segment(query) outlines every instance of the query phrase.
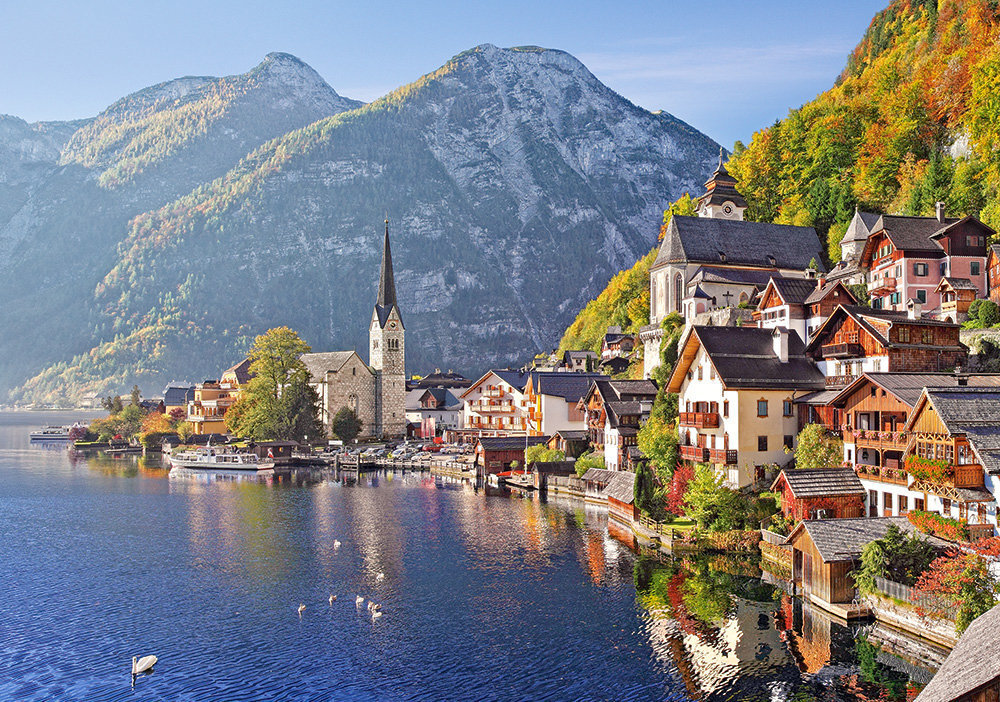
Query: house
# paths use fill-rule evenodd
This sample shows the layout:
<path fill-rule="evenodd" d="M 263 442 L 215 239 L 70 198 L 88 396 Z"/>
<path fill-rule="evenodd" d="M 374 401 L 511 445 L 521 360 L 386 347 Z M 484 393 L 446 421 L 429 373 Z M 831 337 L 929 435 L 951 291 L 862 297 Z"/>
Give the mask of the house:
<path fill-rule="evenodd" d="M 610 376 L 616 376 L 626 372 L 631 365 L 631 361 L 625 357 L 612 357 L 606 360 L 602 360 L 599 365 L 600 372 Z"/>
<path fill-rule="evenodd" d="M 236 388 L 241 388 L 247 385 L 254 375 L 250 372 L 251 360 L 248 356 L 233 366 L 225 370 L 221 376 L 220 383 L 227 384 L 231 387 Z"/>
<path fill-rule="evenodd" d="M 764 329 L 749 327 L 724 328 L 695 325 L 681 340 L 678 359 L 668 382 L 667 391 L 679 394 L 679 435 L 681 459 L 691 463 L 710 463 L 730 486 L 742 488 L 762 480 L 769 467 L 782 465 L 790 461 L 785 448 L 793 449 L 798 427 L 794 401 L 798 395 L 824 389 L 824 376 L 805 354 L 805 346 L 798 336 L 784 328 Z"/>
<path fill-rule="evenodd" d="M 547 445 L 547 449 L 561 451 L 568 458 L 574 458 L 578 457 L 589 450 L 590 445 L 589 440 L 589 432 L 586 430 L 561 430 L 554 433 Z"/>
<path fill-rule="evenodd" d="M 466 442 L 473 442 L 480 436 L 502 436 L 527 433 L 528 424 L 528 406 L 525 390 L 530 373 L 524 371 L 507 369 L 496 369 L 488 371 L 459 396 L 463 403 L 463 430 L 457 434 Z"/>
<path fill-rule="evenodd" d="M 579 405 L 586 414 L 586 425 L 593 449 L 603 451 L 606 469 L 619 470 L 626 466 L 628 449 L 637 445 L 637 435 L 640 427 L 648 418 L 658 390 L 656 383 L 650 380 L 616 380 L 605 379 L 594 381 Z"/>
<path fill-rule="evenodd" d="M 966 364 L 968 350 L 959 340 L 959 326 L 953 323 L 923 318 L 917 302 L 906 312 L 876 310 L 850 305 L 839 305 L 813 336 L 804 353 L 814 360 L 825 376 L 827 387 L 843 388 L 864 372 L 934 372 L 951 370 L 957 366 Z"/>
<path fill-rule="evenodd" d="M 863 517 L 865 512 L 864 506 L 865 488 L 851 468 L 822 468 L 818 469 L 786 469 L 781 471 L 771 487 L 771 491 L 782 493 L 781 510 L 784 515 L 795 520 Z"/>
<path fill-rule="evenodd" d="M 609 520 L 614 520 L 629 526 L 639 518 L 639 512 L 634 503 L 634 490 L 635 474 L 627 471 L 616 471 L 609 478 L 604 491 L 607 498 Z"/>
<path fill-rule="evenodd" d="M 931 680 L 915 698 L 915 702 L 992 702 L 1000 698 L 1000 604 L 974 619 Z"/>
<path fill-rule="evenodd" d="M 637 344 L 637 340 L 635 336 L 623 332 L 620 326 L 610 326 L 602 341 L 601 358 L 602 361 L 607 361 L 613 358 L 627 358 L 631 356 Z"/>
<path fill-rule="evenodd" d="M 913 480 L 909 485 L 910 492 L 923 495 L 923 509 L 940 513 L 944 516 L 967 521 L 973 537 L 994 536 L 997 523 L 996 493 L 1000 484 L 1000 387 L 975 387 L 960 385 L 953 388 L 924 388 L 904 428 L 911 438 L 903 455 L 904 465 Z"/>
<path fill-rule="evenodd" d="M 814 333 L 840 304 L 855 305 L 857 300 L 853 293 L 840 281 L 828 281 L 822 277 L 815 279 L 804 279 L 772 277 L 762 294 L 754 315 L 758 326 L 769 329 L 785 327 L 797 333 L 802 341 L 808 344 Z"/>
<path fill-rule="evenodd" d="M 991 244 L 988 251 L 987 260 L 987 283 L 988 293 L 986 297 L 995 303 L 1000 304 L 1000 244 Z"/>
<path fill-rule="evenodd" d="M 237 400 L 239 396 L 239 387 L 230 382 L 222 382 L 212 379 L 196 385 L 194 391 L 194 397 L 188 404 L 186 421 L 192 425 L 194 434 L 223 434 L 228 431 L 225 422 L 225 415 L 228 410 Z"/>
<path fill-rule="evenodd" d="M 987 293 L 986 276 L 987 241 L 996 232 L 971 215 L 957 220 L 944 218 L 942 203 L 938 203 L 936 217 L 908 217 L 883 215 L 873 228 L 861 256 L 860 267 L 867 271 L 869 295 L 873 309 L 904 310 L 908 300 L 915 299 L 927 309 L 936 312 L 940 310 L 941 302 L 937 287 L 942 277 L 964 278 L 972 282 L 982 297 Z"/>
<path fill-rule="evenodd" d="M 606 375 L 589 373 L 547 372 L 530 373 L 525 388 L 526 405 L 528 409 L 527 429 L 530 435 L 550 435 L 561 430 L 586 430 L 586 413 L 577 405 L 595 381 L 607 379 Z"/>
<path fill-rule="evenodd" d="M 187 414 L 188 404 L 194 400 L 195 385 L 171 383 L 164 388 L 163 393 L 163 398 L 165 413 L 169 414 L 172 410 L 181 409 Z"/>
<path fill-rule="evenodd" d="M 568 477 L 576 477 L 575 466 L 575 461 L 555 461 L 553 462 L 537 462 L 531 463 L 528 467 L 531 473 L 533 486 L 537 490 L 543 491 L 547 490 L 549 476 Z"/>
<path fill-rule="evenodd" d="M 525 463 L 525 450 L 534 445 L 547 443 L 549 436 L 521 436 L 482 437 L 476 440 L 475 450 L 476 464 L 480 469 L 480 475 L 496 474 L 509 470 L 515 460 L 522 468 Z"/>
<path fill-rule="evenodd" d="M 721 163 L 706 184 L 706 194 L 699 200 L 698 217 L 674 215 L 664 229 L 661 243 L 655 260 L 650 269 L 650 324 L 640 329 L 640 339 L 644 346 L 644 374 L 647 378 L 660 362 L 659 348 L 663 335 L 661 323 L 668 314 L 675 313 L 690 318 L 697 314 L 750 302 L 754 295 L 765 287 L 772 276 L 806 278 L 813 264 L 821 266 L 823 248 L 814 228 L 743 221 L 743 213 L 746 203 L 736 188 L 736 182 Z"/>
<path fill-rule="evenodd" d="M 851 574 L 860 558 L 863 547 L 870 542 L 884 537 L 890 525 L 894 525 L 904 532 L 915 536 L 943 549 L 949 546 L 948 542 L 918 532 L 904 516 L 879 518 L 807 519 L 800 522 L 783 542 L 792 549 L 792 582 L 806 599 L 848 620 L 865 613 L 850 604 L 858 594 Z"/>
<path fill-rule="evenodd" d="M 937 318 L 954 323 L 960 323 L 968 320 L 968 310 L 972 303 L 978 296 L 980 291 L 972 281 L 966 278 L 956 278 L 944 276 L 941 280 L 934 292 L 940 298 L 940 312 Z"/>
<path fill-rule="evenodd" d="M 571 372 L 591 372 L 595 370 L 600 357 L 595 352 L 588 350 L 568 350 L 563 353 L 562 360 L 560 367 Z"/>
<path fill-rule="evenodd" d="M 414 388 L 407 392 L 406 409 L 406 416 L 408 423 L 415 424 L 417 428 L 415 434 L 416 438 L 432 438 L 442 435 L 445 431 L 460 429 L 462 425 L 462 412 L 464 404 L 450 389 L 442 387 Z"/>
<path fill-rule="evenodd" d="M 585 487 L 584 492 L 586 501 L 606 505 L 607 501 L 605 490 L 611 480 L 615 474 L 615 471 L 605 469 L 591 468 L 581 478 Z"/>

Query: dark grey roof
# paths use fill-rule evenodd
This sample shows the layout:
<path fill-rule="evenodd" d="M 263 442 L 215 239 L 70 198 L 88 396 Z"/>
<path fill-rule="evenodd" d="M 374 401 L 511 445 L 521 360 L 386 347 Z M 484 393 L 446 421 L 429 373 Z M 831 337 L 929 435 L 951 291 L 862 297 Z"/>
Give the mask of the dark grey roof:
<path fill-rule="evenodd" d="M 713 266 L 700 266 L 688 282 L 689 284 L 702 282 L 709 283 L 722 283 L 747 285 L 764 288 L 770 279 L 775 276 L 774 271 L 766 269 L 728 268 Z"/>
<path fill-rule="evenodd" d="M 940 548 L 946 548 L 953 545 L 946 541 L 918 532 L 906 517 L 884 517 L 882 518 L 856 518 L 804 520 L 793 531 L 785 541 L 786 545 L 802 529 L 806 530 L 814 543 L 824 562 L 851 560 L 860 557 L 861 551 L 867 543 L 885 536 L 889 526 L 894 524 L 906 534 L 915 534 L 920 538 Z"/>
<path fill-rule="evenodd" d="M 833 328 L 839 318 L 844 315 L 849 316 L 883 346 L 946 349 L 952 350 L 966 348 L 959 343 L 955 345 L 891 344 L 878 328 L 872 324 L 870 320 L 883 320 L 895 324 L 952 328 L 958 329 L 959 325 L 947 322 L 926 318 L 910 319 L 907 312 L 902 312 L 883 310 L 873 310 L 862 306 L 841 304 L 823 323 L 821 327 L 814 334 L 807 348 L 812 352 L 825 343 L 826 331 Z"/>
<path fill-rule="evenodd" d="M 564 353 L 564 358 L 575 359 L 579 358 L 584 359 L 595 359 L 599 356 L 595 352 L 588 350 L 569 350 Z"/>
<path fill-rule="evenodd" d="M 223 375 L 227 373 L 233 373 L 237 379 L 237 383 L 241 386 L 245 385 L 252 378 L 252 374 L 250 373 L 251 359 L 248 357 L 224 371 Z"/>
<path fill-rule="evenodd" d="M 626 504 L 631 504 L 634 499 L 634 488 L 635 474 L 627 471 L 613 471 L 605 489 L 604 494 L 609 497 Z"/>
<path fill-rule="evenodd" d="M 813 405 L 826 405 L 838 396 L 842 392 L 839 390 L 822 390 L 805 394 L 794 399 L 794 403 L 798 404 Z"/>
<path fill-rule="evenodd" d="M 611 470 L 605 469 L 591 468 L 586 471 L 582 478 L 584 481 L 593 481 L 603 483 L 607 483 L 615 472 Z"/>
<path fill-rule="evenodd" d="M 557 372 L 538 372 L 533 381 L 536 394 L 562 397 L 568 402 L 577 402 L 585 395 L 595 380 L 607 380 L 608 376 L 601 374 Z"/>
<path fill-rule="evenodd" d="M 916 698 L 914 702 L 950 702 L 1000 678 L 1000 604 L 973 620 L 932 679 Z"/>
<path fill-rule="evenodd" d="M 190 401 L 194 401 L 195 389 L 193 385 L 184 386 L 176 385 L 168 385 L 163 392 L 165 405 L 176 406 L 185 405 Z"/>
<path fill-rule="evenodd" d="M 513 387 L 521 391 L 525 389 L 531 372 L 519 370 L 503 369 L 493 369 L 491 372 Z"/>
<path fill-rule="evenodd" d="M 948 276 L 942 278 L 941 283 L 947 282 L 954 290 L 971 290 L 978 291 L 978 287 L 968 278 L 946 277 Z"/>
<path fill-rule="evenodd" d="M 876 213 L 862 212 L 856 210 L 842 240 L 843 242 L 864 241 L 868 238 L 873 228 L 878 222 L 880 215 Z"/>
<path fill-rule="evenodd" d="M 589 440 L 589 433 L 584 430 L 563 430 L 555 432 L 555 436 L 558 436 L 565 441 L 582 441 Z"/>
<path fill-rule="evenodd" d="M 386 219 L 383 250 L 380 272 L 379 284 L 375 308 L 379 321 L 380 326 L 384 327 L 393 308 L 395 309 L 402 325 L 402 318 L 397 301 L 389 238 L 389 225 Z"/>
<path fill-rule="evenodd" d="M 460 374 L 452 371 L 443 372 L 439 370 L 434 370 L 436 371 L 420 378 L 407 381 L 407 385 L 413 388 L 443 387 L 454 388 L 468 388 L 473 382 Z"/>
<path fill-rule="evenodd" d="M 952 373 L 881 373 L 869 372 L 860 377 L 856 381 L 839 393 L 844 400 L 852 390 L 866 378 L 911 407 L 915 406 L 924 388 L 948 388 L 957 386 L 959 377 Z M 974 375 L 962 376 L 963 381 L 974 387 L 1000 387 L 1000 374 L 980 374 Z"/>
<path fill-rule="evenodd" d="M 783 476 L 796 499 L 815 497 L 855 495 L 865 496 L 866 490 L 852 468 L 821 468 L 819 469 L 783 469 L 772 486 L 772 490 Z"/>
<path fill-rule="evenodd" d="M 644 380 L 599 380 L 595 381 L 596 388 L 605 402 L 653 401 L 657 393 L 657 386 L 654 381 L 646 379 Z"/>
<path fill-rule="evenodd" d="M 855 305 L 859 302 L 854 295 L 846 286 L 841 284 L 839 280 L 827 280 L 824 284 L 815 286 L 811 293 L 805 299 L 804 304 L 813 304 L 822 301 L 836 286 L 841 285 L 842 289 L 847 293 L 847 297 L 838 300 L 839 304 L 846 304 Z"/>
<path fill-rule="evenodd" d="M 805 269 L 814 258 L 822 267 L 822 246 L 814 228 L 736 220 L 673 215 L 652 268 L 673 262 L 720 263 L 768 268 Z"/>
<path fill-rule="evenodd" d="M 625 372 L 631 364 L 628 358 L 622 357 L 614 357 L 600 362 L 599 366 L 603 371 L 608 372 L 614 375 Z"/>
<path fill-rule="evenodd" d="M 884 230 L 894 247 L 899 250 L 924 252 L 933 257 L 943 257 L 945 253 L 942 247 L 930 237 L 958 220 L 954 219 L 946 219 L 944 223 L 938 221 L 936 217 L 915 217 L 882 215 L 872 231 L 875 233 Z"/>
<path fill-rule="evenodd" d="M 788 349 L 789 353 L 787 362 L 781 362 L 775 354 L 772 340 L 773 330 L 748 327 L 728 327 L 694 326 L 692 330 L 709 356 L 718 374 L 727 388 L 825 389 L 825 377 L 810 360 L 803 355 L 804 347 L 797 334 L 789 333 Z"/>
<path fill-rule="evenodd" d="M 799 305 L 804 304 L 807 299 L 817 288 L 817 281 L 803 278 L 790 278 L 777 276 L 773 276 L 770 281 L 784 302 L 791 305 Z"/>
<path fill-rule="evenodd" d="M 551 437 L 545 436 L 508 436 L 504 437 L 480 437 L 477 442 L 482 446 L 484 450 L 492 451 L 513 450 L 523 449 L 538 444 L 546 443 Z"/>
<path fill-rule="evenodd" d="M 641 416 L 642 412 L 642 402 L 638 401 L 617 401 L 613 400 L 605 403 L 605 407 L 612 427 L 618 428 L 622 418 L 626 416 Z M 648 409 L 652 405 L 646 405 Z"/>
<path fill-rule="evenodd" d="M 929 402 L 950 433 L 965 435 L 984 468 L 991 475 L 1000 475 L 1000 387 L 958 387 L 949 389 L 929 388 L 925 391 Z"/>
<path fill-rule="evenodd" d="M 311 377 L 314 382 L 319 382 L 324 380 L 327 372 L 338 372 L 351 357 L 356 352 L 352 351 L 337 351 L 333 352 L 308 353 L 301 356 L 301 359 L 309 372 Z"/>

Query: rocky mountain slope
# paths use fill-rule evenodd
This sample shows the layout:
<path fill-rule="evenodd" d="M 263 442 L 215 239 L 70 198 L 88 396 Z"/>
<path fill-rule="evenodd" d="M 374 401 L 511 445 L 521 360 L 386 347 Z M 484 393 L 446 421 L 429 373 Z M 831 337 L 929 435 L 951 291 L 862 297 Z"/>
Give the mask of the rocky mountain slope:
<path fill-rule="evenodd" d="M 61 393 L 104 392 L 135 381 L 152 390 L 172 376 L 211 377 L 242 354 L 253 335 L 279 323 L 295 327 L 316 350 L 358 347 L 363 353 L 376 281 L 382 218 L 390 215 L 398 289 L 408 331 L 408 367 L 415 372 L 432 365 L 474 371 L 486 365 L 520 360 L 527 351 L 554 346 L 567 323 L 617 270 L 637 259 L 655 241 L 662 209 L 682 192 L 700 187 L 719 151 L 716 143 L 670 115 L 642 110 L 607 88 L 567 53 L 535 48 L 502 49 L 486 45 L 461 54 L 436 71 L 370 104 L 310 122 L 256 146 L 212 181 L 193 184 L 187 193 L 132 214 L 106 238 L 115 248 L 102 267 L 74 273 L 80 296 L 72 349 L 60 349 L 57 359 L 41 359 L 15 397 L 48 400 Z M 185 172 L 202 179 L 224 117 L 215 116 L 220 101 L 235 122 L 239 100 L 219 96 L 241 92 L 187 78 L 128 98 L 76 132 L 62 152 L 56 172 L 78 170 L 89 190 L 118 204 L 162 192 L 157 178 L 173 185 Z M 186 109 L 192 103 L 204 117 L 190 130 Z M 347 105 L 329 102 L 330 112 Z"/>

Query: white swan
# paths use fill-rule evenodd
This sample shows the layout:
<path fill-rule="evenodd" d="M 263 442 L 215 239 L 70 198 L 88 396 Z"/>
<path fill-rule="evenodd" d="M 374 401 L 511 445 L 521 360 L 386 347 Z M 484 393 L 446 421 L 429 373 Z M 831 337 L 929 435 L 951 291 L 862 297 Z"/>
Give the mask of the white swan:
<path fill-rule="evenodd" d="M 329 604 L 332 606 L 333 602 L 337 601 L 337 595 L 333 594 L 331 594 L 329 598 Z"/>
<path fill-rule="evenodd" d="M 383 572 L 380 572 L 376 574 L 376 581 L 380 581 L 384 580 L 385 576 Z"/>
<path fill-rule="evenodd" d="M 132 675 L 137 675 L 151 669 L 157 661 L 157 656 L 153 655 L 149 655 L 139 658 L 133 656 L 132 661 Z"/>
<path fill-rule="evenodd" d="M 372 609 L 375 612 L 381 612 L 382 606 L 381 604 L 373 604 Z"/>
<path fill-rule="evenodd" d="M 372 612 L 372 616 L 373 620 L 378 618 L 382 616 L 382 612 L 377 610 L 376 610 Z"/>
<path fill-rule="evenodd" d="M 364 599 L 362 596 L 358 595 L 356 598 L 356 606 L 360 608 L 360 605 L 364 603 Z"/>
<path fill-rule="evenodd" d="M 341 542 L 338 540 L 334 540 L 333 545 L 335 549 L 339 549 L 341 545 Z"/>
<path fill-rule="evenodd" d="M 306 610 L 306 606 L 304 604 L 300 604 L 297 609 L 298 614 L 301 618 L 302 613 Z"/>

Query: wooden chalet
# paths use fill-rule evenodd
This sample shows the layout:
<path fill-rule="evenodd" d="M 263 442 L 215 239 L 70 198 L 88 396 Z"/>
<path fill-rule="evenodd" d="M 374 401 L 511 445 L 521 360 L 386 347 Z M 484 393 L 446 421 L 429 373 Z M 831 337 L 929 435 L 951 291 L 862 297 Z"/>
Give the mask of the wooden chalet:
<path fill-rule="evenodd" d="M 1000 388 L 959 386 L 952 388 L 924 388 L 905 427 L 910 437 L 904 456 L 904 464 L 914 480 L 909 487 L 911 492 L 922 493 L 926 510 L 941 512 L 944 516 L 967 521 L 974 536 L 993 536 L 997 522 L 995 495 L 996 476 L 1000 476 Z"/>
<path fill-rule="evenodd" d="M 857 594 L 852 572 L 859 561 L 862 549 L 869 542 L 884 537 L 890 525 L 895 525 L 906 533 L 915 535 L 943 549 L 949 546 L 948 542 L 925 535 L 916 530 L 906 517 L 866 518 L 803 520 L 792 531 L 783 543 L 792 549 L 792 578 L 794 586 L 810 601 L 848 620 L 868 615 L 867 609 L 852 604 Z"/>
<path fill-rule="evenodd" d="M 639 518 L 639 511 L 634 504 L 634 488 L 635 474 L 627 471 L 615 471 L 610 477 L 604 491 L 607 498 L 608 510 L 608 516 L 610 520 L 615 520 L 629 526 Z"/>
<path fill-rule="evenodd" d="M 785 327 L 798 333 L 803 342 L 808 343 L 815 332 L 839 304 L 855 305 L 859 302 L 852 292 L 840 281 L 828 281 L 822 277 L 814 279 L 782 278 L 772 277 L 761 296 L 760 301 L 753 317 L 759 327 L 766 328 Z"/>
<path fill-rule="evenodd" d="M 915 699 L 915 702 L 996 702 L 1000 697 L 1000 604 L 974 620 L 960 638 L 957 644 L 931 680 Z"/>
<path fill-rule="evenodd" d="M 967 278 L 943 277 L 935 290 L 940 299 L 940 309 L 939 318 L 954 323 L 960 323 L 968 320 L 968 310 L 972 303 L 979 296 L 979 291 L 976 285 Z"/>
<path fill-rule="evenodd" d="M 586 423 L 591 445 L 596 449 L 603 451 L 606 466 L 610 469 L 617 469 L 627 466 L 627 451 L 636 444 L 639 427 L 649 415 L 658 390 L 655 382 L 651 380 L 621 380 L 599 379 L 592 384 L 588 392 L 580 401 L 580 407 L 586 414 Z"/>
<path fill-rule="evenodd" d="M 864 517 L 865 488 L 851 468 L 822 468 L 818 469 L 786 469 L 781 471 L 771 487 L 771 492 L 780 492 L 782 496 L 781 507 L 783 515 L 796 520 Z"/>
<path fill-rule="evenodd" d="M 930 372 L 949 371 L 960 365 L 966 365 L 968 350 L 959 340 L 959 325 L 921 317 L 919 307 L 905 313 L 874 310 L 862 307 L 840 305 L 820 327 L 806 349 L 805 354 L 815 360 L 826 377 L 827 388 L 843 388 L 865 372 Z"/>
<path fill-rule="evenodd" d="M 547 449 L 561 451 L 568 458 L 575 458 L 586 452 L 589 448 L 589 432 L 585 430 L 562 430 L 556 432 L 548 442 Z"/>

